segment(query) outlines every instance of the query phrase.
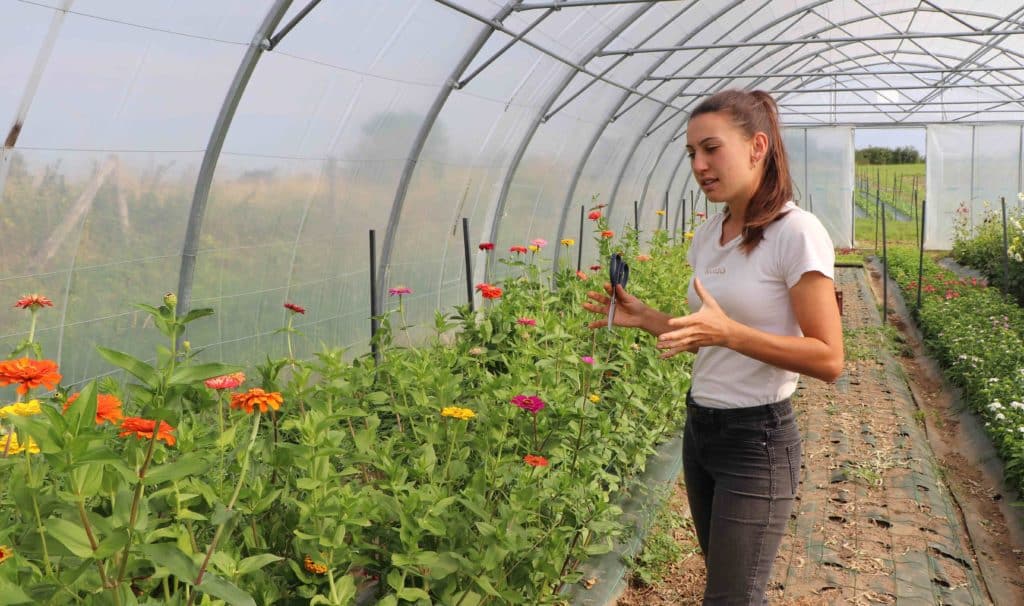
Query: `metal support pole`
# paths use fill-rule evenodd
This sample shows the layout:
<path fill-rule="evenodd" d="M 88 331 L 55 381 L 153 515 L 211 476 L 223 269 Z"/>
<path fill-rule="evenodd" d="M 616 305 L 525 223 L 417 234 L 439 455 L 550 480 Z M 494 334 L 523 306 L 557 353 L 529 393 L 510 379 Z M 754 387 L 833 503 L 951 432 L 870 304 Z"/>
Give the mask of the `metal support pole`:
<path fill-rule="evenodd" d="M 883 208 L 881 219 L 882 233 L 882 245 L 883 249 L 882 260 L 883 269 L 882 278 L 883 291 L 882 320 L 884 326 L 887 322 L 888 300 L 888 280 L 887 245 L 886 216 Z"/>
<path fill-rule="evenodd" d="M 579 229 L 579 233 L 577 245 L 578 246 L 577 257 L 577 272 L 581 271 L 584 230 L 585 205 L 581 205 L 580 210 Z"/>
<path fill-rule="evenodd" d="M 664 228 L 667 232 L 669 229 L 669 190 L 667 186 L 666 188 L 664 200 Z"/>
<path fill-rule="evenodd" d="M 465 273 L 467 296 L 467 301 L 471 312 L 474 311 L 473 276 L 470 247 L 469 222 L 469 218 L 463 217 L 462 220 L 465 266 Z"/>
<path fill-rule="evenodd" d="M 370 274 L 370 296 L 371 350 L 376 364 L 379 365 L 381 361 L 381 353 L 376 338 L 380 325 L 380 314 L 378 296 L 376 288 L 376 269 L 377 265 L 376 260 L 376 233 L 372 228 L 369 232 L 369 252 Z"/>
<path fill-rule="evenodd" d="M 1005 292 L 1010 292 L 1009 267 L 1008 238 L 1006 200 L 1004 195 L 1001 198 L 1002 223 L 1003 251 L 1003 288 Z"/>
<path fill-rule="evenodd" d="M 924 238 L 926 210 L 926 200 L 923 200 L 921 210 L 921 222 L 920 226 L 921 234 L 921 241 L 919 249 L 919 266 L 917 286 L 917 297 L 916 308 L 919 313 L 921 306 L 923 268 Z"/>

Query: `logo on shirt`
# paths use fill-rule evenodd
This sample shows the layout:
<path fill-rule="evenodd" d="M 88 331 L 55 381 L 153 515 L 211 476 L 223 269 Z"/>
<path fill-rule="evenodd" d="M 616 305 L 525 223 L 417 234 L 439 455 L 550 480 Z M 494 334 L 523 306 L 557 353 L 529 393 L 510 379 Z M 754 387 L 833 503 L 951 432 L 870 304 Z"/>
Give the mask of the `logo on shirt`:
<path fill-rule="evenodd" d="M 717 266 L 715 267 L 710 267 L 706 268 L 705 273 L 706 275 L 719 274 L 725 274 L 727 269 L 723 266 Z"/>

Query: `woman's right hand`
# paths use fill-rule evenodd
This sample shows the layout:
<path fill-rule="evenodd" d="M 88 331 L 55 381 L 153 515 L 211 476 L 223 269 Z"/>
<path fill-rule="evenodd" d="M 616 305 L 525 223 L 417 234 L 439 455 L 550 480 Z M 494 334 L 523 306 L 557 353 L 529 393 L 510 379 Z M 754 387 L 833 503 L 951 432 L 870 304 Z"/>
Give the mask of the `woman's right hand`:
<path fill-rule="evenodd" d="M 637 328 L 643 328 L 650 308 L 639 299 L 625 291 L 621 285 L 616 285 L 616 301 L 613 325 L 622 327 Z M 594 302 L 583 303 L 583 308 L 593 313 L 601 315 L 602 319 L 588 323 L 588 328 L 595 329 L 607 326 L 607 318 L 610 304 L 611 284 L 605 282 L 604 289 L 606 295 L 593 291 L 588 292 L 586 296 Z"/>

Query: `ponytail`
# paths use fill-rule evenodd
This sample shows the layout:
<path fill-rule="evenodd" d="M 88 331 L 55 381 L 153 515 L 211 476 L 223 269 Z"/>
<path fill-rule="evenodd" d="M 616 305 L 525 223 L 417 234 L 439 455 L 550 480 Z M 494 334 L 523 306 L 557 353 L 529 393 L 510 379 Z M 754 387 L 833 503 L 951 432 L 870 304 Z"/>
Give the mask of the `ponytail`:
<path fill-rule="evenodd" d="M 793 186 L 787 156 L 782 138 L 777 105 L 773 98 L 764 91 L 725 90 L 717 93 L 701 102 L 690 115 L 690 119 L 705 113 L 728 112 L 736 125 L 750 138 L 760 131 L 767 136 L 768 144 L 762 179 L 747 207 L 743 221 L 741 250 L 749 254 L 763 240 L 765 227 L 782 217 L 782 207 L 793 198 Z"/>

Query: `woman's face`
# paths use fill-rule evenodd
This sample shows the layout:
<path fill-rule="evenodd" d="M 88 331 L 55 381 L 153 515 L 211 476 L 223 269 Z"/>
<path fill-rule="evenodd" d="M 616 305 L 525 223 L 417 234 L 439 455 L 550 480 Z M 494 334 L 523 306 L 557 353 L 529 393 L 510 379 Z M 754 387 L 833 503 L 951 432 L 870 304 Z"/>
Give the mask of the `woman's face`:
<path fill-rule="evenodd" d="M 687 151 L 695 178 L 709 200 L 715 202 L 747 202 L 754 194 L 760 182 L 763 164 L 764 150 L 767 146 L 767 137 L 759 132 L 753 138 L 747 137 L 743 131 L 733 123 L 731 116 L 726 112 L 713 112 L 698 115 L 690 120 L 687 131 Z"/>

